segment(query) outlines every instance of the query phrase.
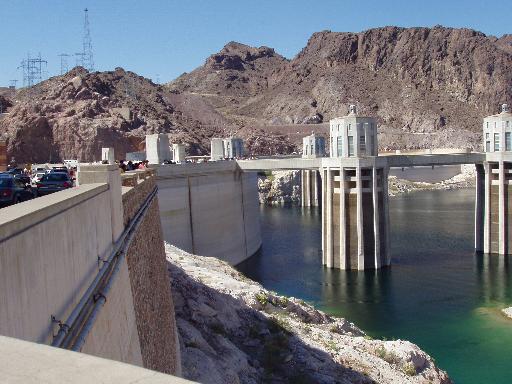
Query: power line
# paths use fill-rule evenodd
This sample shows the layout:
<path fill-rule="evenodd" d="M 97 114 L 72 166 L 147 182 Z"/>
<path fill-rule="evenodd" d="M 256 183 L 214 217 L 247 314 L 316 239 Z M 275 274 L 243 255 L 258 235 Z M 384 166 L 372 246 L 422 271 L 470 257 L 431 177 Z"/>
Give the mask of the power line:
<path fill-rule="evenodd" d="M 88 10 L 86 7 L 84 10 L 84 22 L 82 48 L 82 52 L 75 54 L 76 58 L 77 65 L 81 65 L 90 72 L 94 71 L 94 65 L 92 45 L 92 41 L 90 31 L 90 27 L 88 14 Z"/>
<path fill-rule="evenodd" d="M 32 86 L 42 81 L 43 77 L 43 74 L 46 74 L 47 61 L 41 58 L 40 52 L 37 57 L 31 58 L 29 52 L 27 55 L 27 59 L 22 60 L 18 69 L 22 68 L 23 74 L 23 86 Z"/>
<path fill-rule="evenodd" d="M 60 58 L 60 74 L 63 75 L 68 72 L 69 68 L 68 67 L 68 57 L 71 55 L 64 53 L 58 55 Z"/>

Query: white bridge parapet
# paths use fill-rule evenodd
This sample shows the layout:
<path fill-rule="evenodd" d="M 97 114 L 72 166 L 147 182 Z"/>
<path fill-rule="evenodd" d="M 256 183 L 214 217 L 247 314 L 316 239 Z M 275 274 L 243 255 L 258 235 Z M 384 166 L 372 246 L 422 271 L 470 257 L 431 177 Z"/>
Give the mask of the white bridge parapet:
<path fill-rule="evenodd" d="M 373 166 L 374 164 L 379 166 L 396 167 L 430 166 L 443 165 L 481 164 L 486 160 L 486 153 L 466 153 L 452 154 L 399 155 L 394 155 L 367 157 L 329 158 L 314 158 L 310 159 L 298 157 L 281 157 L 252 160 L 238 160 L 237 163 L 241 170 L 246 171 L 289 170 L 308 170 L 334 166 L 339 167 L 341 162 L 342 166 L 350 167 L 358 164 L 362 166 Z"/>

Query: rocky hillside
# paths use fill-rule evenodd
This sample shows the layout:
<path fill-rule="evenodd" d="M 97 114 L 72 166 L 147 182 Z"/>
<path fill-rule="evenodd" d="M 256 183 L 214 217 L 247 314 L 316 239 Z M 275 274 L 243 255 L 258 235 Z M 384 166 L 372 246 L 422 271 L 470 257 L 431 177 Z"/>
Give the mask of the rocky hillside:
<path fill-rule="evenodd" d="M 168 133 L 172 142 L 185 142 L 189 154 L 209 154 L 210 137 L 222 137 L 232 134 L 238 134 L 240 128 L 231 124 L 209 104 L 200 97 L 190 93 L 180 94 L 171 91 L 131 72 L 118 68 L 114 71 L 88 73 L 85 69 L 78 67 L 62 76 L 58 76 L 42 82 L 33 87 L 21 89 L 14 94 L 6 92 L 0 98 L 0 103 L 5 113 L 0 120 L 0 136 L 8 139 L 8 157 L 14 157 L 19 162 L 42 162 L 77 158 L 83 161 L 99 160 L 102 147 L 114 147 L 117 158 L 123 158 L 126 152 L 144 149 L 144 135 L 155 133 Z M 241 136 L 248 139 L 249 152 L 262 144 L 270 145 L 289 150 L 279 135 L 264 135 L 260 141 L 254 140 L 255 132 L 250 131 Z"/>
<path fill-rule="evenodd" d="M 377 116 L 381 127 L 380 145 L 387 149 L 440 146 L 478 146 L 480 139 L 481 117 L 498 111 L 499 104 L 512 101 L 512 40 L 509 34 L 499 39 L 473 30 L 438 27 L 431 28 L 408 28 L 388 27 L 373 29 L 359 33 L 341 33 L 326 31 L 313 34 L 304 49 L 289 62 L 265 46 L 258 49 L 230 42 L 220 53 L 211 56 L 202 67 L 180 77 L 167 86 L 174 91 L 199 95 L 230 121 L 248 126 L 254 125 L 320 122 L 346 113 L 348 104 L 355 103 L 361 113 Z"/>
<path fill-rule="evenodd" d="M 180 343 L 183 376 L 187 379 L 207 384 L 244 383 L 320 383 L 324 384 L 345 383 L 397 383 L 447 384 L 451 382 L 446 373 L 438 369 L 431 358 L 414 344 L 403 340 L 389 341 L 374 340 L 345 319 L 331 317 L 300 300 L 281 296 L 266 290 L 260 285 L 246 278 L 231 267 L 215 258 L 191 255 L 175 247 L 166 245 L 166 249 Z"/>
<path fill-rule="evenodd" d="M 164 86 L 119 68 L 113 71 L 89 73 L 79 66 L 63 76 L 54 77 L 35 86 L 15 91 L 0 87 L 0 137 L 8 139 L 8 156 L 23 162 L 54 161 L 65 158 L 77 158 L 83 161 L 99 159 L 101 146 L 113 146 L 119 159 L 127 152 L 143 149 L 144 134 L 167 132 L 173 142 L 186 142 L 188 154 L 208 154 L 210 137 L 236 135 L 245 139 L 250 154 L 291 153 L 301 147 L 301 137 L 313 130 L 325 135 L 325 124 L 330 118 L 346 114 L 348 104 L 355 103 L 361 113 L 377 116 L 380 126 L 380 149 L 400 149 L 442 147 L 479 147 L 481 142 L 481 118 L 497 111 L 500 103 L 512 103 L 512 34 L 497 38 L 468 29 L 384 27 L 359 33 L 318 32 L 312 35 L 304 49 L 290 61 L 267 47 L 256 48 L 232 42 L 206 60 L 204 65 Z"/>

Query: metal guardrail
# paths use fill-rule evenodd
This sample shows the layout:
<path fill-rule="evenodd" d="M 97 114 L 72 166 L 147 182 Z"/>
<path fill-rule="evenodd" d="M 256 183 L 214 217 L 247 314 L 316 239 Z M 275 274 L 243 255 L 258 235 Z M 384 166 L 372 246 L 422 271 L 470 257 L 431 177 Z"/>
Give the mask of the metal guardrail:
<path fill-rule="evenodd" d="M 156 196 L 159 189 L 155 186 L 114 245 L 113 249 L 107 260 L 104 260 L 99 272 L 65 322 L 58 321 L 54 318 L 51 319 L 59 325 L 59 332 L 55 335 L 51 346 L 78 351 L 82 348 L 91 329 L 102 307 L 106 301 L 110 290 L 114 282 L 122 261 L 126 254 L 136 232 L 150 205 Z"/>

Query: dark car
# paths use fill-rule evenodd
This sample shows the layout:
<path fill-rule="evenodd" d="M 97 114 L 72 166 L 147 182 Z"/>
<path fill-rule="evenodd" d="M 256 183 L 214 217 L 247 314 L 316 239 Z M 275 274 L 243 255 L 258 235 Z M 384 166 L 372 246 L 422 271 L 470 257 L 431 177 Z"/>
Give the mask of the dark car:
<path fill-rule="evenodd" d="M 16 179 L 20 181 L 25 184 L 30 184 L 31 180 L 30 181 L 30 176 L 26 175 L 21 168 L 14 168 L 7 171 L 7 173 L 11 175 Z"/>
<path fill-rule="evenodd" d="M 33 198 L 34 196 L 33 192 L 30 186 L 25 184 L 18 179 L 8 173 L 2 173 L 0 176 L 0 205 L 6 205 L 15 204 L 19 202 L 28 200 Z"/>
<path fill-rule="evenodd" d="M 39 196 L 67 189 L 73 187 L 73 183 L 68 174 L 63 172 L 51 172 L 44 175 L 41 179 L 36 185 L 37 189 L 37 194 Z"/>
<path fill-rule="evenodd" d="M 51 171 L 50 169 L 50 173 L 56 172 L 65 173 L 69 174 L 69 171 L 67 167 L 53 167 Z"/>

